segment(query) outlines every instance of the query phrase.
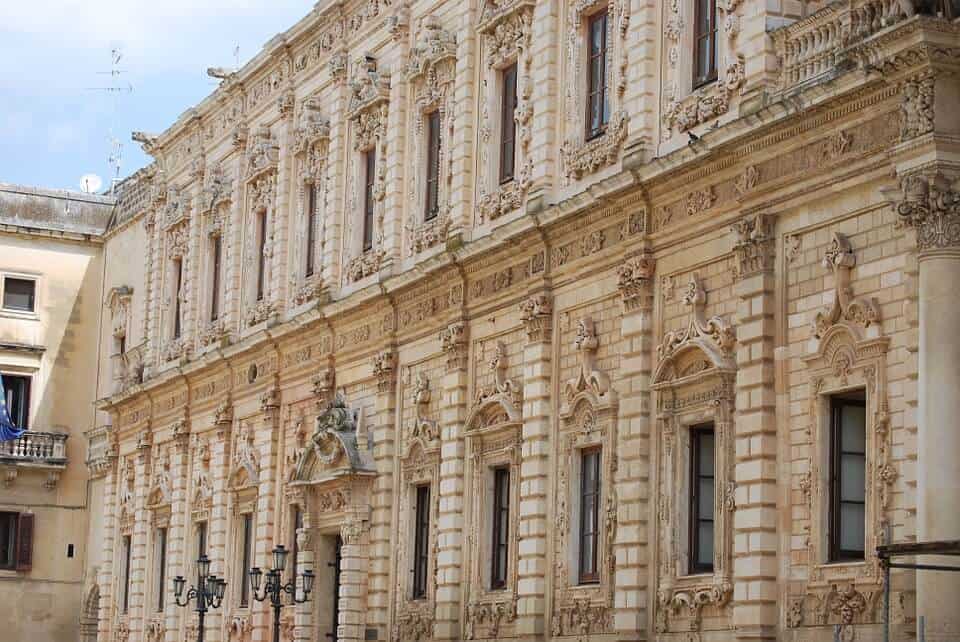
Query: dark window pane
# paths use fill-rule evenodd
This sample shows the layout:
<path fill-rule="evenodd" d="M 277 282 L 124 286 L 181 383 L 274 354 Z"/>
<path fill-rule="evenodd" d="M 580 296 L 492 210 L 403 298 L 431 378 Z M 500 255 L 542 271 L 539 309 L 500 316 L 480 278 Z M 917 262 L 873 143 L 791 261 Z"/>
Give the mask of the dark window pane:
<path fill-rule="evenodd" d="M 3 308 L 21 311 L 33 312 L 35 304 L 35 292 L 36 282 L 31 279 L 23 279 L 8 277 L 4 280 Z"/>
<path fill-rule="evenodd" d="M 310 184 L 307 189 L 306 229 L 305 266 L 305 277 L 313 276 L 315 267 L 314 264 L 315 260 L 316 242 L 315 226 L 316 208 L 316 185 Z"/>
<path fill-rule="evenodd" d="M 439 183 L 440 132 L 441 127 L 439 110 L 435 110 L 427 116 L 427 143 L 428 147 L 427 162 L 427 172 L 425 210 L 425 220 L 430 220 L 438 214 Z"/>
<path fill-rule="evenodd" d="M 174 272 L 173 291 L 174 304 L 173 321 L 174 325 L 173 334 L 173 338 L 179 338 L 181 335 L 182 322 L 181 317 L 182 312 L 181 305 L 181 301 L 183 274 L 183 263 L 181 259 L 175 259 L 173 267 Z"/>
<path fill-rule="evenodd" d="M 609 120 L 609 108 L 607 96 L 606 77 L 607 35 L 607 13 L 603 11 L 596 14 L 590 18 L 588 25 L 588 39 L 587 84 L 588 92 L 586 110 L 586 139 L 591 139 L 603 133 L 603 129 Z"/>
<path fill-rule="evenodd" d="M 717 38 L 716 7 L 715 0 L 695 0 L 694 39 L 694 87 L 698 87 L 717 78 Z"/>
<path fill-rule="evenodd" d="M 600 473 L 601 450 L 593 448 L 582 452 L 581 457 L 580 520 L 579 583 L 594 583 L 599 581 L 598 568 L 598 538 L 599 516 L 598 504 L 601 484 Z"/>
<path fill-rule="evenodd" d="M 861 552 L 864 550 L 865 530 L 865 508 L 863 504 L 851 504 L 845 503 L 841 505 L 841 515 L 840 517 L 842 526 L 840 534 L 840 545 L 842 551 Z"/>
<path fill-rule="evenodd" d="M 267 212 L 265 211 L 258 215 L 257 248 L 258 253 L 257 286 L 257 301 L 262 300 L 264 296 L 266 264 L 266 254 L 265 250 L 267 233 Z"/>
<path fill-rule="evenodd" d="M 508 182 L 514 178 L 515 164 L 515 149 L 516 127 L 515 115 L 517 104 L 517 65 L 515 63 L 502 72 L 501 137 L 500 164 L 500 183 Z"/>
<path fill-rule="evenodd" d="M 6 374 L 2 376 L 4 391 L 4 399 L 10 418 L 14 425 L 21 429 L 29 428 L 30 395 L 31 389 L 31 377 Z"/>
<path fill-rule="evenodd" d="M 371 150 L 365 153 L 365 168 L 364 213 L 362 235 L 362 249 L 365 251 L 372 249 L 373 241 L 374 209 L 374 191 L 376 172 L 376 155 L 375 150 Z"/>
<path fill-rule="evenodd" d="M 249 603 L 250 592 L 249 575 L 249 571 L 252 566 L 253 527 L 252 514 L 247 513 L 242 516 L 242 553 L 240 575 L 241 582 L 240 593 L 240 606 L 247 606 Z"/>
<path fill-rule="evenodd" d="M 211 285 L 211 320 L 217 320 L 220 312 L 220 277 L 222 258 L 222 237 L 218 235 L 213 237 L 212 246 L 212 263 L 211 268 L 212 272 Z"/>
<path fill-rule="evenodd" d="M 157 595 L 157 611 L 162 612 L 164 608 L 165 600 L 166 568 L 167 529 L 162 528 L 157 532 L 158 560 Z"/>
<path fill-rule="evenodd" d="M 429 518 L 430 490 L 429 486 L 418 486 L 416 490 L 415 524 L 414 559 L 414 570 L 413 597 L 417 599 L 426 598 L 429 560 Z"/>
<path fill-rule="evenodd" d="M 131 562 L 131 536 L 124 536 L 122 540 L 122 551 L 124 556 L 123 567 L 123 584 L 121 588 L 122 592 L 122 612 L 125 613 L 129 610 L 129 594 L 130 584 Z"/>
<path fill-rule="evenodd" d="M 863 559 L 865 534 L 866 420 L 865 404 L 862 395 L 855 394 L 832 398 L 831 403 L 830 502 L 830 561 L 839 561 Z"/>
<path fill-rule="evenodd" d="M 689 573 L 707 573 L 713 571 L 714 529 L 714 494 L 715 486 L 714 471 L 715 439 L 713 424 L 707 424 L 690 428 L 690 493 L 689 534 L 688 545 L 690 550 L 689 561 Z"/>
<path fill-rule="evenodd" d="M 697 555 L 698 555 L 696 562 L 701 567 L 713 567 L 714 543 L 714 528 L 712 522 L 701 522 L 698 527 Z"/>
<path fill-rule="evenodd" d="M 496 589 L 505 587 L 507 576 L 507 561 L 509 518 L 509 468 L 499 468 L 494 470 L 493 532 L 491 578 L 491 588 Z"/>
<path fill-rule="evenodd" d="M 17 513 L 0 513 L 0 568 L 5 569 L 13 569 L 16 565 L 16 541 Z"/>

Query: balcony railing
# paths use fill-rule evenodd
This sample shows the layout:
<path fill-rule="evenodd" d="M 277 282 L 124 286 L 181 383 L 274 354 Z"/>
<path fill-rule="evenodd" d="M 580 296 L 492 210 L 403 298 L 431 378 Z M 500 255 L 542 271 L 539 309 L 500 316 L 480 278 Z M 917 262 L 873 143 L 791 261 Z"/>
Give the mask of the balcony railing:
<path fill-rule="evenodd" d="M 781 63 L 779 85 L 779 91 L 785 91 L 836 71 L 844 63 L 843 54 L 847 48 L 904 19 L 899 0 L 838 0 L 811 15 L 788 26 L 778 29 L 771 34 Z"/>
<path fill-rule="evenodd" d="M 0 462 L 10 464 L 36 464 L 50 466 L 65 467 L 67 462 L 66 455 L 66 442 L 68 435 L 63 433 L 33 432 L 29 431 L 18 439 L 12 441 L 0 442 Z"/>

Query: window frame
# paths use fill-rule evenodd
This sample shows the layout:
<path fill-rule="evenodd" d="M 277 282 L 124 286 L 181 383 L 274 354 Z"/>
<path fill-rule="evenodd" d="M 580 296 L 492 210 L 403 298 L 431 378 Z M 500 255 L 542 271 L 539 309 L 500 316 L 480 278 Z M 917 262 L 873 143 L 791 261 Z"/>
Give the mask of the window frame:
<path fill-rule="evenodd" d="M 168 544 L 168 527 L 159 527 L 156 531 L 156 536 L 155 545 L 157 550 L 155 552 L 157 580 L 156 587 L 156 601 L 155 608 L 157 613 L 162 613 L 165 608 L 165 593 L 164 589 L 166 581 L 167 550 Z"/>
<path fill-rule="evenodd" d="M 578 543 L 577 564 L 577 584 L 582 585 L 599 583 L 601 579 L 599 566 L 600 554 L 599 548 L 600 542 L 600 517 L 603 481 L 602 476 L 603 469 L 602 465 L 603 453 L 600 445 L 586 447 L 580 450 L 580 472 L 578 502 L 579 513 L 577 539 Z M 595 468 L 595 486 L 591 489 L 587 488 L 588 481 L 587 466 L 590 461 Z M 592 539 L 590 547 L 593 553 L 588 561 L 584 553 L 585 544 Z M 587 498 L 592 498 L 592 511 L 588 516 L 587 505 Z M 586 532 L 589 525 L 591 532 Z"/>
<path fill-rule="evenodd" d="M 491 518 L 490 581 L 490 590 L 501 590 L 507 587 L 509 572 L 510 502 L 511 485 L 509 465 L 492 468 L 493 480 L 493 495 L 491 504 L 492 512 Z"/>
<path fill-rule="evenodd" d="M 11 420 L 16 427 L 22 430 L 29 430 L 31 422 L 31 404 L 33 375 L 21 372 L 0 372 L 4 382 L 4 387 L 2 391 Z M 16 407 L 20 412 L 14 412 L 15 407 L 12 400 L 8 400 L 7 390 L 9 389 L 7 382 L 12 379 L 22 381 L 24 384 L 25 393 Z"/>
<path fill-rule="evenodd" d="M 609 10 L 606 7 L 586 17 L 586 91 L 584 131 L 585 141 L 590 141 L 604 135 L 610 118 L 608 75 L 609 37 Z M 595 27 L 601 21 L 603 26 L 601 44 L 595 50 L 593 37 Z M 593 114 L 596 108 L 599 114 L 599 121 L 594 127 Z M 599 64 L 599 69 L 595 71 L 594 66 L 595 59 Z"/>
<path fill-rule="evenodd" d="M 517 135 L 516 116 L 516 111 L 519 105 L 518 98 L 518 62 L 516 60 L 499 71 L 501 96 L 500 113 L 500 132 L 498 180 L 501 186 L 515 180 L 516 166 L 516 139 Z M 511 133 L 508 137 L 507 132 Z"/>
<path fill-rule="evenodd" d="M 411 595 L 412 599 L 417 600 L 426 599 L 428 591 L 430 538 L 430 514 L 431 488 L 430 484 L 419 484 L 414 487 L 414 530 L 413 563 L 411 571 L 413 575 Z"/>
<path fill-rule="evenodd" d="M 373 246 L 375 211 L 374 195 L 377 165 L 376 148 L 374 147 L 363 152 L 364 175 L 363 216 L 361 230 L 362 252 L 372 251 Z"/>
<path fill-rule="evenodd" d="M 4 272 L 0 274 L 0 311 L 7 315 L 29 318 L 36 318 L 38 314 L 39 302 L 39 278 L 37 275 L 13 272 Z M 32 308 L 28 309 L 16 307 L 8 307 L 6 303 L 7 295 L 7 280 L 15 280 L 33 283 L 33 291 L 31 297 Z"/>
<path fill-rule="evenodd" d="M 701 440 L 704 435 L 709 434 L 713 440 L 713 451 L 714 455 L 713 472 L 709 477 L 714 488 L 714 498 L 711 498 L 711 504 L 715 504 L 714 500 L 716 491 L 716 449 L 717 445 L 715 424 L 711 422 L 694 425 L 689 428 L 689 462 L 689 481 L 688 498 L 689 502 L 688 519 L 688 574 L 692 575 L 713 573 L 717 564 L 712 560 L 710 564 L 699 562 L 699 527 L 701 523 L 709 521 L 712 536 L 715 544 L 716 536 L 716 506 L 714 505 L 710 520 L 703 520 L 700 511 L 701 488 L 699 483 L 708 477 L 702 474 L 702 451 Z M 714 544 L 714 554 L 717 549 Z"/>
<path fill-rule="evenodd" d="M 241 522 L 239 534 L 240 542 L 240 574 L 241 578 L 238 595 L 238 608 L 251 608 L 251 589 L 249 575 L 249 571 L 252 565 L 254 550 L 254 540 L 255 532 L 253 512 L 240 513 Z"/>
<path fill-rule="evenodd" d="M 222 267 L 222 259 L 223 241 L 222 234 L 217 234 L 211 235 L 211 287 L 210 310 L 210 322 L 218 321 L 222 313 L 221 306 L 221 287 L 222 277 L 221 273 Z"/>
<path fill-rule="evenodd" d="M 256 287 L 256 301 L 263 301 L 265 297 L 266 283 L 266 271 L 267 265 L 265 252 L 266 248 L 267 221 L 268 211 L 265 209 L 256 212 L 257 222 L 256 232 L 257 236 L 257 264 Z"/>
<path fill-rule="evenodd" d="M 311 182 L 306 185 L 306 230 L 305 247 L 304 278 L 309 278 L 315 275 L 316 269 L 316 226 L 317 186 L 315 182 Z"/>
<path fill-rule="evenodd" d="M 694 0 L 693 44 L 692 48 L 693 62 L 692 66 L 693 74 L 693 89 L 699 88 L 716 81 L 718 77 L 718 42 L 717 5 L 716 0 Z M 709 46 L 709 59 L 707 69 L 701 69 L 700 46 L 701 41 L 706 41 Z M 703 14 L 706 9 L 709 23 L 706 30 L 701 31 Z"/>
<path fill-rule="evenodd" d="M 123 556 L 123 564 L 122 583 L 121 590 L 122 594 L 121 605 L 121 613 L 125 614 L 129 612 L 130 602 L 130 590 L 132 547 L 132 535 L 126 534 L 121 536 L 121 549 Z"/>
<path fill-rule="evenodd" d="M 173 306 L 173 318 L 172 339 L 179 339 L 182 335 L 183 330 L 181 316 L 182 311 L 181 292 L 183 284 L 183 257 L 172 257 L 173 278 L 172 288 Z"/>
<path fill-rule="evenodd" d="M 426 126 L 426 175 L 424 201 L 424 222 L 435 220 L 439 213 L 440 161 L 440 156 L 442 141 L 442 123 L 440 109 L 436 108 L 425 114 Z"/>
<path fill-rule="evenodd" d="M 846 503 L 863 505 L 864 519 L 863 529 L 866 536 L 867 492 L 864 484 L 864 502 L 854 502 L 842 499 L 841 461 L 844 455 L 857 455 L 862 456 L 864 477 L 867 469 L 867 431 L 865 390 L 862 399 L 850 398 L 850 394 L 860 392 L 858 390 L 845 393 L 830 395 L 829 401 L 828 504 L 828 540 L 827 545 L 828 563 L 839 563 L 862 562 L 866 560 L 866 550 L 865 537 L 861 550 L 857 551 L 841 548 L 843 526 L 841 508 Z M 864 408 L 864 453 L 845 452 L 842 449 L 842 409 L 847 406 Z"/>

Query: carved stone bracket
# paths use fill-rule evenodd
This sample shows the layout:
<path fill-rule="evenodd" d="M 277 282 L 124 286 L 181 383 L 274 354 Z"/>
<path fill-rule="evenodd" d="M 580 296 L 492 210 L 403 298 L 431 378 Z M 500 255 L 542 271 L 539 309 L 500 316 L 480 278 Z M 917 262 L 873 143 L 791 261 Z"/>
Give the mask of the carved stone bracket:
<path fill-rule="evenodd" d="M 373 363 L 373 374 L 377 381 L 377 386 L 378 392 L 382 393 L 391 391 L 396 381 L 396 361 L 397 357 L 395 349 L 389 348 L 379 352 L 374 356 Z"/>
<path fill-rule="evenodd" d="M 348 282 L 355 282 L 374 274 L 378 272 L 385 254 L 382 250 L 369 250 L 353 258 L 347 265 L 347 276 Z"/>
<path fill-rule="evenodd" d="M 773 217 L 765 214 L 758 214 L 738 220 L 731 226 L 731 230 L 735 236 L 734 251 L 736 259 L 736 278 L 742 278 L 759 273 L 770 272 L 774 269 L 775 247 L 775 237 L 773 231 Z"/>
<path fill-rule="evenodd" d="M 446 366 L 447 372 L 452 372 L 466 369 L 468 361 L 468 332 L 466 324 L 462 321 L 451 324 L 441 331 L 439 337 L 441 344 L 441 348 L 446 356 Z"/>
<path fill-rule="evenodd" d="M 828 329 L 842 319 L 867 328 L 880 322 L 880 309 L 875 299 L 857 299 L 853 297 L 851 284 L 851 272 L 856 260 L 851 244 L 845 235 L 835 231 L 833 241 L 822 262 L 824 267 L 834 272 L 834 300 L 830 308 L 824 312 L 817 313 L 813 323 L 813 333 L 816 338 L 821 338 Z"/>
<path fill-rule="evenodd" d="M 653 290 L 656 261 L 651 255 L 640 255 L 628 259 L 621 265 L 617 267 L 617 276 L 618 286 L 623 302 L 625 310 L 629 312 L 640 309 L 651 310 L 653 303 Z"/>
<path fill-rule="evenodd" d="M 614 114 L 604 134 L 585 143 L 569 140 L 564 143 L 561 151 L 567 178 L 576 180 L 601 168 L 615 163 L 628 133 L 629 116 L 624 110 Z"/>
<path fill-rule="evenodd" d="M 528 338 L 531 343 L 539 342 L 548 344 L 552 338 L 553 305 L 551 295 L 544 293 L 540 293 L 522 302 L 519 307 L 521 316 Z"/>

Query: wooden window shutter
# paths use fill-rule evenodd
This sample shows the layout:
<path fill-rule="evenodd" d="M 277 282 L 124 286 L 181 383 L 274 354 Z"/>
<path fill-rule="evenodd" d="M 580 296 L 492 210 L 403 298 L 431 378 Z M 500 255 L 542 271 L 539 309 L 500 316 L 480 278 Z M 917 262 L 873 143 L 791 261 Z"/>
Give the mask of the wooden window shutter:
<path fill-rule="evenodd" d="M 16 571 L 29 571 L 32 567 L 32 553 L 34 529 L 34 515 L 23 513 L 19 515 L 17 528 L 16 543 L 17 552 L 16 557 Z"/>

